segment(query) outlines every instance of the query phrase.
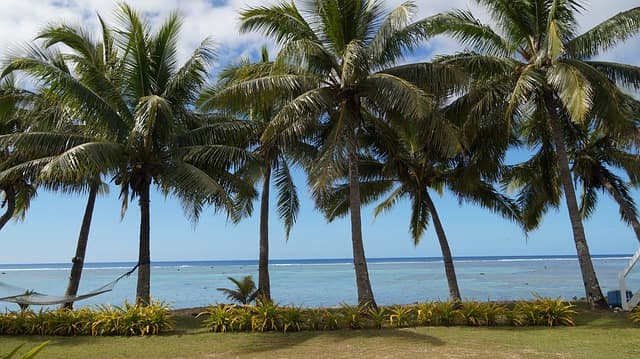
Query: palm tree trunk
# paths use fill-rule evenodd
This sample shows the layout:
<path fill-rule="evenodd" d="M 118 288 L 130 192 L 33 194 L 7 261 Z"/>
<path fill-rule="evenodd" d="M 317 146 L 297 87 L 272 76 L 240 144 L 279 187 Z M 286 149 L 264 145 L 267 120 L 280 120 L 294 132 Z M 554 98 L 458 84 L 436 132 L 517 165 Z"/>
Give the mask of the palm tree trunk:
<path fill-rule="evenodd" d="M 5 193 L 6 209 L 5 213 L 0 217 L 0 229 L 2 229 L 9 221 L 13 216 L 15 212 L 16 202 L 16 193 L 12 187 L 8 186 L 9 187 L 2 189 Z"/>
<path fill-rule="evenodd" d="M 91 185 L 88 199 L 78 239 L 75 256 L 72 260 L 73 265 L 72 266 L 68 285 L 65 296 L 76 296 L 81 278 L 87 245 L 89 237 L 92 219 L 96 198 L 99 188 L 99 182 L 96 182 Z M 73 303 L 71 300 L 70 302 L 64 303 L 62 307 L 68 309 L 73 309 Z"/>
<path fill-rule="evenodd" d="M 632 227 L 634 231 L 638 241 L 640 241 L 640 223 L 633 210 L 631 210 L 624 199 L 611 183 L 607 180 L 603 178 L 602 181 L 604 186 L 609 192 L 613 197 L 620 207 L 621 210 L 624 214 L 627 220 Z"/>
<path fill-rule="evenodd" d="M 449 247 L 447 238 L 440 220 L 435 206 L 427 191 L 425 191 L 425 199 L 430 212 L 431 212 L 433 222 L 441 249 L 442 253 L 445 270 L 445 274 L 447 279 L 450 295 L 450 299 L 455 302 L 461 301 L 461 297 L 459 289 L 451 252 Z"/>
<path fill-rule="evenodd" d="M 359 305 L 377 307 L 374 297 L 370 282 L 363 243 L 361 217 L 360 180 L 358 166 L 357 141 L 354 129 L 352 131 L 352 137 L 349 141 L 348 146 L 349 188 L 350 213 L 353 254 Z M 350 109 L 356 124 L 360 124 L 360 107 L 357 100 L 350 104 Z"/>
<path fill-rule="evenodd" d="M 562 183 L 573 232 L 574 240 L 576 247 L 587 300 L 592 308 L 608 308 L 606 301 L 603 295 L 593 266 L 578 206 L 574 187 L 570 171 L 568 157 L 565 146 L 563 132 L 554 99 L 552 93 L 546 93 L 544 98 L 547 109 L 550 116 L 550 125 L 553 139 L 555 143 L 560 177 Z"/>
<path fill-rule="evenodd" d="M 258 297 L 267 300 L 271 300 L 270 289 L 269 266 L 269 239 L 268 235 L 269 205 L 269 197 L 271 170 L 270 163 L 268 163 L 265 169 L 265 172 L 263 180 L 263 186 L 261 196 L 260 223 L 260 242 L 259 265 L 258 269 L 259 273 L 258 293 Z"/>
<path fill-rule="evenodd" d="M 139 250 L 137 289 L 136 298 L 136 302 L 141 305 L 146 305 L 150 303 L 150 182 L 146 178 L 143 182 L 141 190 L 139 194 L 139 204 L 141 212 L 140 237 Z"/>

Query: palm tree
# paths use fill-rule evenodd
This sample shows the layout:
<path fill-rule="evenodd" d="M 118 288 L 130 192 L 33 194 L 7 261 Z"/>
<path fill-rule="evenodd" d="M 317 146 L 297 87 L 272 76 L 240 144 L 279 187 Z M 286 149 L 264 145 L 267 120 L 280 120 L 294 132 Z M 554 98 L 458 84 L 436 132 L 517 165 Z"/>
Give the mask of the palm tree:
<path fill-rule="evenodd" d="M 636 34 L 640 29 L 640 8 L 635 8 L 618 14 L 580 35 L 576 34 L 576 16 L 583 8 L 579 0 L 476 0 L 490 13 L 498 31 L 482 23 L 467 11 L 454 11 L 433 17 L 424 30 L 431 34 L 449 34 L 474 50 L 442 57 L 439 62 L 461 66 L 470 74 L 478 89 L 487 98 L 501 99 L 506 102 L 506 116 L 514 126 L 533 121 L 549 134 L 550 142 L 540 144 L 546 147 L 546 153 L 553 153 L 557 161 L 558 177 L 561 183 L 569 213 L 587 299 L 592 306 L 606 307 L 606 302 L 594 271 L 571 176 L 565 129 L 572 123 L 579 123 L 591 118 L 596 119 L 595 125 L 607 133 L 622 132 L 632 126 L 628 118 L 627 100 L 616 84 L 640 88 L 640 68 L 618 63 L 593 61 L 589 59 Z"/>
<path fill-rule="evenodd" d="M 245 150 L 229 145 L 233 139 L 241 138 L 247 127 L 238 123 L 211 120 L 192 111 L 193 105 L 207 77 L 206 68 L 212 57 L 210 42 L 206 39 L 179 68 L 177 64 L 177 40 L 181 24 L 180 17 L 175 13 L 169 16 L 157 32 L 152 32 L 148 21 L 124 3 L 116 13 L 122 24 L 121 28 L 111 29 L 101 21 L 104 42 L 99 45 L 93 44 L 86 30 L 65 26 L 49 30 L 44 36 L 48 48 L 61 42 L 73 50 L 65 57 L 78 71 L 77 77 L 43 60 L 40 51 L 32 51 L 27 56 L 13 59 L 5 72 L 21 70 L 47 84 L 73 111 L 76 117 L 82 120 L 85 128 L 81 134 L 29 133 L 11 136 L 11 143 L 16 149 L 28 148 L 50 153 L 61 153 L 43 168 L 41 176 L 44 180 L 75 181 L 95 179 L 96 174 L 111 176 L 120 188 L 123 214 L 130 199 L 138 198 L 141 218 L 138 266 L 137 301 L 144 304 L 150 302 L 150 190 L 153 182 L 165 195 L 172 194 L 180 199 L 189 217 L 195 221 L 207 205 L 232 210 L 231 191 L 241 185 L 228 171 L 232 165 L 246 158 Z M 94 62 L 87 60 L 104 54 L 110 55 Z M 96 53 L 91 51 L 103 48 L 104 52 Z"/>
<path fill-rule="evenodd" d="M 0 230 L 13 218 L 19 218 L 23 217 L 30 204 L 31 199 L 36 196 L 36 188 L 33 183 L 33 178 L 20 172 L 16 173 L 9 170 L 25 160 L 25 157 L 18 153 L 9 146 L 0 144 L 0 208 L 5 208 L 4 212 L 0 217 Z M 28 128 L 38 126 L 33 122 L 36 117 L 48 112 L 42 108 L 49 108 L 49 104 L 43 105 L 43 96 L 35 92 L 20 89 L 16 86 L 15 79 L 11 76 L 6 76 L 0 84 L 0 135 L 7 135 L 24 131 Z"/>
<path fill-rule="evenodd" d="M 361 159 L 361 188 L 365 194 L 363 202 L 372 202 L 386 193 L 391 193 L 375 207 L 374 215 L 391 210 L 401 199 L 406 198 L 411 202 L 411 212 L 409 224 L 410 234 L 416 246 L 432 220 L 441 250 L 449 289 L 450 299 L 455 302 L 461 299 L 452 256 L 447 237 L 432 197 L 433 192 L 440 194 L 446 188 L 456 195 L 460 201 L 471 202 L 501 214 L 508 219 L 519 221 L 518 207 L 508 198 L 498 193 L 489 182 L 496 178 L 507 146 L 503 143 L 500 150 L 495 144 L 483 143 L 486 137 L 482 135 L 472 137 L 463 135 L 464 131 L 443 117 L 444 112 L 435 112 L 428 118 L 414 122 L 396 120 L 388 123 L 374 119 L 363 133 L 362 141 L 368 145 L 372 157 Z M 335 187 L 322 206 L 330 221 L 347 213 L 348 186 L 343 184 Z M 434 138 L 449 138 L 450 143 L 446 151 L 442 151 L 442 146 L 433 146 Z M 474 153 L 475 148 L 486 150 L 489 146 L 501 156 L 478 156 L 480 150 Z M 483 178 L 483 173 L 488 173 L 489 179 Z M 437 132 L 450 132 L 437 136 Z M 434 123 L 439 123 L 439 128 L 434 128 Z M 489 132 L 487 128 L 478 132 Z"/>
<path fill-rule="evenodd" d="M 336 163 L 347 158 L 349 171 L 351 236 L 359 304 L 376 306 L 370 283 L 363 242 L 361 224 L 361 197 L 357 164 L 360 150 L 356 136 L 367 119 L 364 114 L 368 112 L 380 114 L 398 112 L 407 119 L 418 119 L 428 110 L 429 102 L 423 91 L 413 83 L 433 82 L 433 87 L 443 88 L 449 85 L 450 73 L 438 70 L 446 67 L 427 64 L 415 64 L 396 66 L 408 51 L 424 39 L 422 26 L 409 23 L 416 6 L 411 2 L 406 2 L 389 12 L 385 11 L 381 1 L 371 0 L 319 0 L 306 3 L 302 12 L 294 2 L 267 7 L 256 7 L 241 12 L 242 32 L 259 30 L 283 46 L 275 63 L 286 67 L 297 67 L 297 72 L 266 76 L 234 86 L 223 92 L 223 99 L 230 101 L 276 93 L 294 97 L 274 117 L 262 137 L 264 143 L 277 135 L 283 138 L 297 139 L 311 128 L 320 128 L 316 139 L 320 154 L 309 175 L 314 197 L 320 197 L 336 178 Z"/>
<path fill-rule="evenodd" d="M 243 305 L 246 305 L 252 302 L 257 297 L 260 292 L 256 290 L 256 286 L 252 276 L 248 275 L 240 279 L 236 279 L 232 277 L 226 278 L 230 281 L 235 285 L 235 289 L 223 288 L 217 288 L 217 290 L 222 292 L 231 300 L 236 301 Z"/>
<path fill-rule="evenodd" d="M 281 106 L 282 100 L 276 97 L 269 100 L 243 104 L 238 115 L 248 121 L 254 129 L 249 145 L 254 155 L 254 160 L 250 161 L 237 173 L 250 183 L 262 182 L 260 202 L 258 285 L 258 296 L 271 301 L 269 270 L 269 232 L 268 228 L 270 187 L 273 175 L 278 194 L 277 204 L 279 218 L 284 222 L 287 240 L 299 210 L 299 201 L 296 188 L 290 170 L 292 164 L 307 162 L 314 149 L 299 138 L 291 145 L 277 138 L 266 142 L 259 141 L 270 122 Z M 227 87 L 246 81 L 273 74 L 277 71 L 270 60 L 267 48 L 263 47 L 261 53 L 261 62 L 251 64 L 247 58 L 231 66 L 221 72 L 217 85 L 204 92 L 200 100 L 200 108 L 209 111 L 219 110 L 226 105 L 216 99 L 218 92 Z M 250 192 L 250 197 L 239 198 L 238 212 L 234 217 L 238 219 L 251 213 L 253 196 Z"/>
<path fill-rule="evenodd" d="M 638 219 L 638 211 L 634 200 L 630 193 L 629 184 L 615 173 L 623 171 L 630 180 L 631 185 L 637 186 L 640 178 L 640 163 L 636 154 L 627 151 L 624 145 L 610 136 L 594 130 L 584 135 L 585 140 L 580 142 L 580 147 L 571 153 L 573 160 L 572 170 L 575 178 L 581 185 L 582 191 L 580 205 L 580 210 L 584 218 L 588 218 L 593 212 L 597 204 L 597 192 L 602 191 L 610 195 L 619 206 L 621 218 L 624 222 L 631 226 L 639 242 L 640 240 L 640 223 Z"/>

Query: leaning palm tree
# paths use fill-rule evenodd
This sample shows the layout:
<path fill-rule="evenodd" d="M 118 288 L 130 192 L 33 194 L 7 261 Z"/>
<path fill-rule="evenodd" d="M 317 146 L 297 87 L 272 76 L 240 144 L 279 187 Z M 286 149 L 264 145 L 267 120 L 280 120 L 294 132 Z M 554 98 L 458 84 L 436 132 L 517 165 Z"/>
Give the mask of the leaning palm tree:
<path fill-rule="evenodd" d="M 583 10 L 582 1 L 570 0 L 477 0 L 490 14 L 495 24 L 495 29 L 482 23 L 467 11 L 454 11 L 433 17 L 425 30 L 431 34 L 449 34 L 473 50 L 441 58 L 439 62 L 464 67 L 472 78 L 483 99 L 491 98 L 506 102 L 505 116 L 515 126 L 534 121 L 548 133 L 550 142 L 540 144 L 556 157 L 558 174 L 568 209 L 587 299 L 592 306 L 605 307 L 606 303 L 593 267 L 571 176 L 565 129 L 572 124 L 595 118 L 595 126 L 607 132 L 622 132 L 630 127 L 626 97 L 615 84 L 640 88 L 640 68 L 624 64 L 589 60 L 618 43 L 635 35 L 640 29 L 640 8 L 635 8 L 618 14 L 580 35 L 576 33 L 576 15 Z"/>
<path fill-rule="evenodd" d="M 272 119 L 282 105 L 282 98 L 276 97 L 265 101 L 253 101 L 244 103 L 238 111 L 229 107 L 225 110 L 235 112 L 240 117 L 245 119 L 255 129 L 248 144 L 254 155 L 253 160 L 248 162 L 237 173 L 250 183 L 263 182 L 260 197 L 258 284 L 258 296 L 267 300 L 271 300 L 269 269 L 269 202 L 272 179 L 278 191 L 277 206 L 278 214 L 285 226 L 287 240 L 299 210 L 299 201 L 295 184 L 290 171 L 292 164 L 307 163 L 315 148 L 300 139 L 288 143 L 276 138 L 263 143 L 259 141 Z M 228 87 L 236 84 L 276 73 L 273 63 L 269 59 L 268 50 L 263 46 L 261 53 L 261 61 L 253 63 L 245 59 L 224 69 L 219 76 L 218 83 L 203 93 L 200 99 L 200 108 L 209 111 L 224 111 L 225 103 L 217 100 L 217 93 Z M 248 215 L 252 210 L 253 196 L 247 197 L 240 196 L 235 219 Z"/>
<path fill-rule="evenodd" d="M 411 2 L 406 2 L 389 12 L 385 10 L 381 1 L 371 0 L 319 0 L 304 3 L 302 10 L 293 2 L 267 7 L 256 7 L 241 12 L 242 32 L 258 30 L 283 45 L 275 64 L 287 67 L 297 67 L 297 72 L 267 76 L 240 84 L 226 90 L 223 97 L 230 101 L 276 93 L 294 97 L 274 117 L 262 137 L 263 142 L 267 142 L 277 135 L 297 139 L 311 128 L 319 128 L 316 139 L 320 155 L 310 172 L 310 183 L 315 196 L 320 197 L 336 178 L 336 163 L 346 158 L 349 170 L 351 238 L 358 296 L 358 303 L 376 306 L 369 278 L 361 229 L 361 199 L 357 161 L 361 150 L 357 142 L 357 134 L 368 119 L 363 115 L 367 112 L 379 114 L 398 111 L 406 119 L 419 119 L 429 109 L 429 99 L 415 83 L 433 83 L 433 87 L 445 88 L 451 74 L 436 70 L 446 67 L 427 64 L 397 66 L 404 56 L 424 39 L 422 27 L 409 23 L 416 6 Z"/>
<path fill-rule="evenodd" d="M 50 47 L 61 42 L 73 50 L 65 57 L 77 71 L 77 76 L 43 60 L 40 51 L 32 51 L 26 56 L 12 59 L 5 72 L 23 71 L 42 82 L 58 95 L 82 122 L 85 128 L 81 134 L 51 133 L 26 133 L 7 138 L 16 149 L 30 148 L 49 153 L 61 152 L 42 169 L 42 180 L 75 181 L 95 179 L 97 174 L 108 176 L 120 186 L 123 214 L 130 199 L 138 198 L 141 218 L 138 266 L 137 301 L 144 304 L 150 302 L 150 191 L 154 182 L 164 195 L 172 194 L 181 200 L 183 207 L 192 220 L 196 220 L 206 206 L 231 210 L 233 203 L 230 193 L 241 184 L 227 170 L 246 157 L 245 150 L 229 145 L 244 134 L 244 125 L 231 122 L 215 121 L 193 112 L 193 105 L 207 77 L 206 68 L 212 57 L 210 42 L 205 40 L 180 68 L 177 64 L 177 39 L 181 24 L 180 17 L 175 13 L 169 16 L 157 32 L 152 32 L 149 22 L 124 3 L 119 8 L 117 15 L 121 23 L 119 28 L 111 29 L 101 21 L 104 40 L 100 47 L 92 44 L 86 30 L 65 26 L 47 32 L 45 45 Z M 89 62 L 85 59 L 102 55 L 91 52 L 102 47 L 110 47 L 105 53 L 111 55 L 100 62 Z M 106 65 L 119 62 L 118 72 L 101 71 L 91 67 Z"/>

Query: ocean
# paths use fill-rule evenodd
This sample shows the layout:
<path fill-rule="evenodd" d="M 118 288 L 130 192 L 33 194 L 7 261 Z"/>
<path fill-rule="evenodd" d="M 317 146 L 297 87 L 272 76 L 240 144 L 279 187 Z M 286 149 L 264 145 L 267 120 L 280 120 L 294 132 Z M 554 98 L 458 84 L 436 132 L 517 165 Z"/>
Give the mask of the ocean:
<path fill-rule="evenodd" d="M 536 296 L 562 297 L 566 299 L 581 298 L 584 294 L 578 262 L 575 256 L 520 256 L 516 257 L 463 257 L 454 259 L 461 294 L 465 299 L 488 300 L 507 300 L 530 299 Z M 272 296 L 278 304 L 311 307 L 323 307 L 357 303 L 354 269 L 350 259 L 294 259 L 290 260 L 272 260 L 270 267 Z M 216 288 L 233 286 L 226 277 L 239 277 L 251 274 L 257 282 L 257 261 L 249 260 L 231 261 L 200 261 L 156 262 L 152 263 L 151 290 L 153 298 L 165 302 L 174 309 L 206 306 L 210 304 L 229 302 Z M 414 303 L 429 300 L 446 300 L 449 296 L 441 258 L 373 258 L 368 260 L 370 277 L 376 301 L 381 305 Z M 70 264 L 32 264 L 0 265 L 0 297 L 18 294 L 9 285 L 52 295 L 63 295 L 66 288 Z M 86 263 L 79 293 L 91 291 L 113 280 L 133 267 L 135 263 L 118 262 L 114 263 Z M 593 261 L 603 292 L 618 289 L 618 275 L 630 259 L 629 255 L 594 256 Z M 103 304 L 121 305 L 125 300 L 133 301 L 135 297 L 136 273 L 118 283 L 113 291 L 77 303 L 76 307 Z M 640 269 L 633 271 L 627 281 L 628 288 L 634 291 L 640 289 Z M 18 309 L 16 304 L 0 302 L 0 311 Z"/>

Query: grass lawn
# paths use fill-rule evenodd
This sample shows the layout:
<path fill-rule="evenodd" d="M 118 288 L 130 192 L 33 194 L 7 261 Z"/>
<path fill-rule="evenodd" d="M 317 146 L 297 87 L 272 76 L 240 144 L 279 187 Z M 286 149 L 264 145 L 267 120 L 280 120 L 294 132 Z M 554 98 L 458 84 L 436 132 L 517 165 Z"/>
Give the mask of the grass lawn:
<path fill-rule="evenodd" d="M 532 328 L 427 327 L 423 328 L 368 330 L 348 330 L 324 332 L 276 333 L 241 333 L 227 334 L 209 333 L 200 328 L 200 320 L 187 316 L 176 316 L 176 330 L 159 336 L 145 337 L 23 337 L 0 336 L 0 355 L 8 353 L 12 348 L 22 343 L 27 343 L 23 352 L 45 340 L 52 341 L 37 358 L 286 358 L 423 358 L 617 358 L 640 358 L 640 328 L 635 328 L 625 314 L 617 313 L 580 311 L 576 327 Z"/>

